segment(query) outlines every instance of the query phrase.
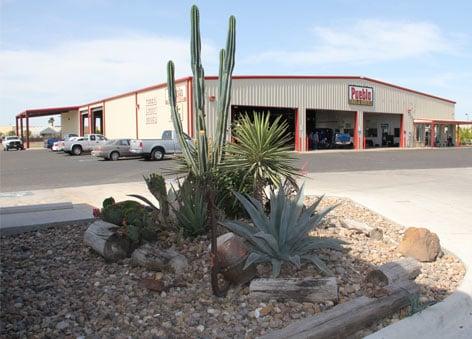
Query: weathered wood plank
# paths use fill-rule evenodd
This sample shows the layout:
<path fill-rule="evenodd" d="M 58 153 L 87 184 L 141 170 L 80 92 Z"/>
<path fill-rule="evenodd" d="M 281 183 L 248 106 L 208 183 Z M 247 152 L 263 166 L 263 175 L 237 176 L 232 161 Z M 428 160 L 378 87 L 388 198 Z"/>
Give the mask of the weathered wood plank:
<path fill-rule="evenodd" d="M 377 240 L 382 240 L 383 238 L 383 233 L 382 229 L 375 227 L 369 225 L 365 223 L 356 221 L 351 219 L 345 219 L 341 221 L 341 226 L 348 229 L 353 230 L 357 232 L 362 233 L 371 238 Z"/>
<path fill-rule="evenodd" d="M 369 272 L 364 280 L 364 284 L 370 284 L 378 286 L 379 285 L 383 286 L 401 283 L 402 281 L 413 280 L 421 273 L 421 265 L 416 259 L 409 257 L 386 263 L 373 270 Z"/>
<path fill-rule="evenodd" d="M 276 279 L 268 278 L 252 280 L 249 287 L 251 296 L 264 299 L 274 299 L 283 300 L 287 299 L 314 302 L 320 302 L 338 299 L 338 289 L 335 277 L 329 277 L 325 278 L 320 278 L 316 279 L 312 278 L 299 279 L 295 278 Z"/>
<path fill-rule="evenodd" d="M 293 323 L 283 329 L 268 334 L 260 338 L 265 339 L 300 338 L 312 338 L 321 339 L 344 338 L 372 324 L 377 321 L 386 317 L 411 304 L 411 300 L 419 293 L 419 286 L 413 282 L 408 281 L 401 284 L 387 287 L 388 295 L 378 298 L 369 298 L 365 296 L 357 298 L 349 302 L 338 305 L 318 315 L 307 318 Z"/>
<path fill-rule="evenodd" d="M 128 253 L 129 247 L 128 241 L 116 233 L 118 226 L 98 219 L 89 226 L 84 234 L 84 242 L 102 256 L 108 261 L 115 261 L 126 257 Z"/>

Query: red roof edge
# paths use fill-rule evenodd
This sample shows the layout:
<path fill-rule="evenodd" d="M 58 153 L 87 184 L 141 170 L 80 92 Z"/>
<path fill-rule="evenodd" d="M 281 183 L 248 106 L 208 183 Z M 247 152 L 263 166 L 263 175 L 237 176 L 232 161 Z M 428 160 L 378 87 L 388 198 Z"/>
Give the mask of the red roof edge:
<path fill-rule="evenodd" d="M 58 114 L 69 111 L 73 110 L 77 110 L 80 106 L 65 106 L 63 107 L 39 108 L 37 109 L 28 109 L 24 111 L 17 114 L 16 117 L 26 117 L 27 115 L 31 117 L 45 116 L 49 115 Z"/>

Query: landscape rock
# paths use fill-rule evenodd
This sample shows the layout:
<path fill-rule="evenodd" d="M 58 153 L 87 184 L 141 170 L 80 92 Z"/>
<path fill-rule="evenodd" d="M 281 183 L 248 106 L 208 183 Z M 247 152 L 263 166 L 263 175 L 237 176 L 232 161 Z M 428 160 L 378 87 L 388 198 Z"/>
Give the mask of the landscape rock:
<path fill-rule="evenodd" d="M 441 251 L 440 242 L 438 236 L 425 228 L 417 228 L 411 227 L 406 230 L 403 238 L 399 245 L 398 250 L 402 255 L 412 257 L 422 262 L 428 262 L 435 261 Z"/>

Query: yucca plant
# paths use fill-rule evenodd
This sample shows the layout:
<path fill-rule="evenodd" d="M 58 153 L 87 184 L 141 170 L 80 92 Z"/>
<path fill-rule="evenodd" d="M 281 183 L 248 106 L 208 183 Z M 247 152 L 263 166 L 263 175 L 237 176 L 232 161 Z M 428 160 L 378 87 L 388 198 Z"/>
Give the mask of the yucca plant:
<path fill-rule="evenodd" d="M 272 263 L 272 276 L 277 277 L 280 272 L 282 262 L 288 262 L 299 268 L 302 261 L 307 261 L 312 263 L 322 272 L 326 274 L 332 274 L 324 262 L 313 252 L 322 248 L 341 249 L 341 242 L 335 239 L 309 236 L 309 234 L 336 205 L 331 206 L 319 212 L 315 211 L 323 197 L 318 198 L 308 209 L 304 207 L 303 185 L 295 196 L 288 196 L 282 188 L 276 193 L 272 190 L 270 194 L 270 212 L 267 216 L 260 202 L 251 197 L 236 193 L 236 197 L 242 204 L 252 220 L 252 225 L 238 220 L 220 222 L 220 224 L 248 241 L 252 246 L 252 250 L 245 263 L 245 269 L 252 264 L 268 262 Z"/>
<path fill-rule="evenodd" d="M 247 113 L 239 120 L 233 130 L 233 136 L 236 141 L 226 146 L 226 157 L 224 165 L 225 169 L 232 171 L 236 170 L 244 173 L 243 182 L 249 181 L 252 184 L 254 197 L 259 201 L 262 201 L 263 189 L 266 184 L 271 185 L 275 187 L 279 187 L 284 177 L 292 180 L 298 174 L 298 170 L 292 165 L 293 158 L 290 153 L 290 147 L 286 145 L 291 140 L 287 132 L 288 126 L 286 121 L 282 121 L 280 116 L 275 119 L 271 124 L 270 119 L 270 113 L 264 114 L 255 113 L 252 120 Z"/>

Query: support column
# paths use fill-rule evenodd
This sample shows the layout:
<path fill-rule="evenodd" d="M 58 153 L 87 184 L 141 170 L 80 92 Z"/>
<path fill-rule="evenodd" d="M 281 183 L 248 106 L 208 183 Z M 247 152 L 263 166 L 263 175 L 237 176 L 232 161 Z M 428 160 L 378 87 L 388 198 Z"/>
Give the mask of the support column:
<path fill-rule="evenodd" d="M 460 133 L 460 126 L 456 126 L 456 144 L 457 146 L 461 146 Z"/>
<path fill-rule="evenodd" d="M 431 137 L 430 146 L 433 147 L 434 147 L 435 139 L 436 135 L 435 137 L 435 124 L 433 123 L 431 123 L 431 131 L 430 135 Z"/>
<path fill-rule="evenodd" d="M 355 120 L 354 135 L 353 137 L 354 149 L 360 150 L 358 149 L 364 149 L 364 141 L 363 120 L 363 111 L 357 111 L 356 113 Z"/>
<path fill-rule="evenodd" d="M 88 131 L 87 133 L 91 134 L 92 132 L 92 112 L 90 108 L 90 105 L 88 108 Z M 85 135 L 85 132 L 84 133 Z"/>
<path fill-rule="evenodd" d="M 29 131 L 29 117 L 27 112 L 26 114 L 26 148 L 30 148 Z"/>
<path fill-rule="evenodd" d="M 400 148 L 404 148 L 406 143 L 406 131 L 404 128 L 404 116 L 405 115 L 401 114 L 400 119 L 400 135 L 399 146 Z"/>
<path fill-rule="evenodd" d="M 307 147 L 306 124 L 306 108 L 300 106 L 297 110 L 296 114 L 295 129 L 295 150 L 298 151 L 307 151 Z"/>
<path fill-rule="evenodd" d="M 16 134 L 18 137 L 19 133 L 19 130 L 18 117 L 16 117 L 15 120 L 16 120 L 15 127 Z"/>
<path fill-rule="evenodd" d="M 24 117 L 20 116 L 20 136 L 23 142 L 24 139 L 23 126 L 23 118 Z"/>

